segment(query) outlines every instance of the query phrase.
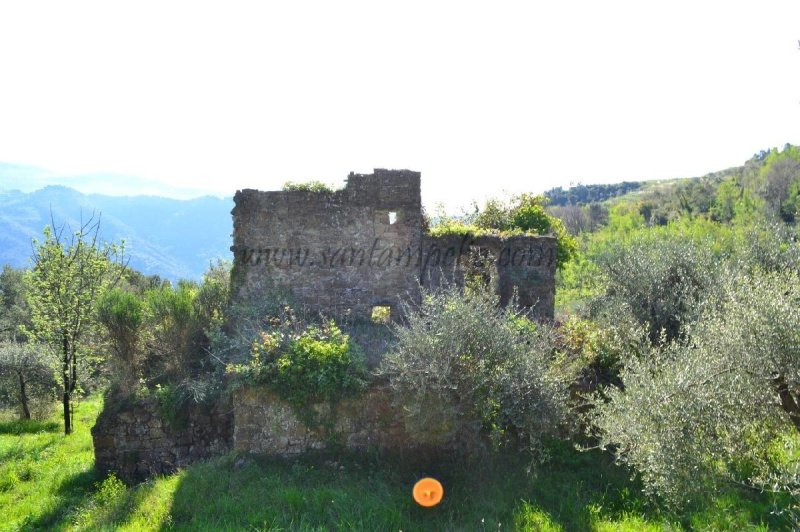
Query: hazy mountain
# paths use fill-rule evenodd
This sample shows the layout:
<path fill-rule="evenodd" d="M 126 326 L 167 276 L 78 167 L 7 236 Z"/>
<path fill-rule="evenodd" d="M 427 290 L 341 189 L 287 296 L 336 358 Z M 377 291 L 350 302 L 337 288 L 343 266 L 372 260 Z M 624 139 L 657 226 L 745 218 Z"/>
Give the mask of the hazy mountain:
<path fill-rule="evenodd" d="M 16 190 L 24 192 L 32 192 L 48 186 L 63 186 L 72 188 L 85 194 L 105 194 L 114 196 L 127 195 L 131 196 L 146 195 L 185 199 L 195 198 L 208 192 L 196 189 L 171 186 L 155 180 L 129 175 L 106 173 L 64 174 L 37 167 L 0 162 L 0 192 L 6 192 Z"/>
<path fill-rule="evenodd" d="M 57 225 L 65 223 L 74 228 L 94 214 L 101 216 L 101 238 L 111 241 L 125 240 L 132 267 L 146 274 L 157 274 L 171 279 L 186 278 L 199 278 L 211 262 L 219 258 L 230 258 L 232 223 L 230 212 L 234 205 L 231 197 L 223 199 L 207 196 L 189 200 L 180 200 L 154 196 L 112 196 L 97 194 L 85 194 L 63 186 L 48 186 L 32 192 L 13 190 L 0 191 L 0 265 L 9 264 L 18 267 L 28 266 L 31 253 L 31 239 L 41 237 L 43 227 L 51 222 L 51 214 Z M 10 181 L 0 180 L 1 185 L 10 185 Z"/>

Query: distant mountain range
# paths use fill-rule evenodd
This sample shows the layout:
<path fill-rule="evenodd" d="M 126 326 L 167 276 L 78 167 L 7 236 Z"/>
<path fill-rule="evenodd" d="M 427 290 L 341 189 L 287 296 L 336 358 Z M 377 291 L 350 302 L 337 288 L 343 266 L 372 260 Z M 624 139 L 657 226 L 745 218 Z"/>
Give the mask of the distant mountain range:
<path fill-rule="evenodd" d="M 132 196 L 145 195 L 184 199 L 195 198 L 209 193 L 205 190 L 170 186 L 161 182 L 136 176 L 108 173 L 63 174 L 38 167 L 0 162 L 0 192 L 16 190 L 24 192 L 32 192 L 48 186 L 65 186 L 87 194 L 107 194 L 113 196 L 127 195 Z"/>
<path fill-rule="evenodd" d="M 210 263 L 219 258 L 230 258 L 233 198 L 219 198 L 207 196 L 186 200 L 144 195 L 116 196 L 97 194 L 85 194 L 64 186 L 49 186 L 33 191 L 21 191 L 42 180 L 41 169 L 16 166 L 0 164 L 0 266 L 7 264 L 16 267 L 30 266 L 31 239 L 41 237 L 43 228 L 51 222 L 51 214 L 57 225 L 65 223 L 76 229 L 82 217 L 86 221 L 93 213 L 101 215 L 101 237 L 107 241 L 125 240 L 131 267 L 147 275 L 156 274 L 172 280 L 183 278 L 199 279 Z"/>

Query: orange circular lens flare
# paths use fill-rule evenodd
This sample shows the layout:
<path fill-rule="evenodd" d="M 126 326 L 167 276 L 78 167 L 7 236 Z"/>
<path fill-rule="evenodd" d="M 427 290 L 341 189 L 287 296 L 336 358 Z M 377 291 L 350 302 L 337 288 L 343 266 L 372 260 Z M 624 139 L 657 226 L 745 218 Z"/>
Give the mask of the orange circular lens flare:
<path fill-rule="evenodd" d="M 413 489 L 413 498 L 418 504 L 424 507 L 431 507 L 440 503 L 443 497 L 444 490 L 440 482 L 432 478 L 423 478 L 416 483 Z"/>

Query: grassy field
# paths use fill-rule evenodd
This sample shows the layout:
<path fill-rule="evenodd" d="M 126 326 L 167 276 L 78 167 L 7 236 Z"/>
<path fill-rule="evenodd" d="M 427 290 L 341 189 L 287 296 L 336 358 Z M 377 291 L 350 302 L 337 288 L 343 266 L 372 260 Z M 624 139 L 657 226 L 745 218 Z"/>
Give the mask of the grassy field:
<path fill-rule="evenodd" d="M 693 512 L 675 517 L 645 503 L 630 475 L 599 452 L 579 453 L 563 445 L 553 445 L 551 460 L 532 474 L 525 474 L 528 463 L 523 456 L 506 455 L 487 462 L 467 463 L 445 459 L 426 463 L 402 458 L 382 459 L 372 455 L 312 456 L 297 460 L 282 460 L 228 455 L 129 488 L 113 477 L 101 480 L 94 471 L 90 427 L 103 405 L 99 397 L 80 402 L 76 411 L 77 433 L 65 438 L 58 418 L 46 423 L 0 422 L 0 530 L 36 529 L 59 530 L 421 530 L 669 530 L 692 529 L 729 530 L 768 530 L 787 526 L 771 513 L 769 501 L 757 495 L 731 494 L 713 500 Z M 423 475 L 433 475 L 443 482 L 446 495 L 441 505 L 427 510 L 415 505 L 410 496 L 412 484 Z"/>

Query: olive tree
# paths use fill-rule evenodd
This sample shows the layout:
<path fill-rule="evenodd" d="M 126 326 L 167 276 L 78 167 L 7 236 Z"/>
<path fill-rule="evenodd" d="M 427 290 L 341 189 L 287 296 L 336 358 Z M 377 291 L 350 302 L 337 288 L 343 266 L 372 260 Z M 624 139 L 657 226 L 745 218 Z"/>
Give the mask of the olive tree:
<path fill-rule="evenodd" d="M 38 346 L 16 342 L 0 342 L 0 389 L 7 393 L 9 401 L 18 405 L 21 419 L 30 419 L 35 416 L 36 412 L 48 411 L 55 398 L 54 393 L 56 386 L 53 370 L 49 364 L 46 354 L 42 352 L 42 346 Z"/>
<path fill-rule="evenodd" d="M 662 335 L 668 340 L 679 338 L 684 334 L 686 327 L 697 319 L 705 302 L 714 297 L 714 291 L 719 277 L 718 272 L 719 260 L 712 254 L 710 241 L 698 242 L 677 234 L 657 235 L 639 235 L 631 241 L 612 245 L 596 259 L 606 284 L 605 294 L 594 302 L 595 313 L 609 313 L 617 320 L 621 312 L 629 314 L 647 329 L 652 343 L 658 343 Z"/>
<path fill-rule="evenodd" d="M 800 407 L 800 278 L 793 272 L 776 272 L 759 275 L 732 275 L 722 285 L 720 304 L 709 307 L 701 318 L 689 328 L 685 339 L 652 349 L 649 354 L 628 358 L 620 375 L 624 387 L 610 389 L 605 397 L 599 397 L 590 418 L 601 446 L 613 448 L 619 460 L 632 466 L 641 474 L 648 490 L 679 506 L 730 482 L 792 494 L 796 504 L 800 502 Z M 786 448 L 782 442 L 793 442 L 795 451 L 776 455 L 775 446 Z"/>
<path fill-rule="evenodd" d="M 425 294 L 420 305 L 405 310 L 407 324 L 395 326 L 396 346 L 383 360 L 382 371 L 389 381 L 397 401 L 403 408 L 407 430 L 418 442 L 436 445 L 462 443 L 471 448 L 480 433 L 491 435 L 496 442 L 516 441 L 533 451 L 539 450 L 541 436 L 555 435 L 568 418 L 567 404 L 569 379 L 552 370 L 553 343 L 549 328 L 530 321 L 510 308 L 499 308 L 496 296 L 484 287 L 474 285 L 463 292 L 455 288 Z"/>
<path fill-rule="evenodd" d="M 72 433 L 71 404 L 72 396 L 78 388 L 79 360 L 85 353 L 86 334 L 94 322 L 94 303 L 113 281 L 113 274 L 119 275 L 123 268 L 113 268 L 114 263 L 122 263 L 123 253 L 122 245 L 99 242 L 100 218 L 93 215 L 87 222 L 81 222 L 77 230 L 70 232 L 67 224 L 57 227 L 54 221 L 43 230 L 43 240 L 33 240 L 33 268 L 25 274 L 26 295 L 32 317 L 31 337 L 50 347 L 58 361 L 64 419 L 65 434 Z"/>

